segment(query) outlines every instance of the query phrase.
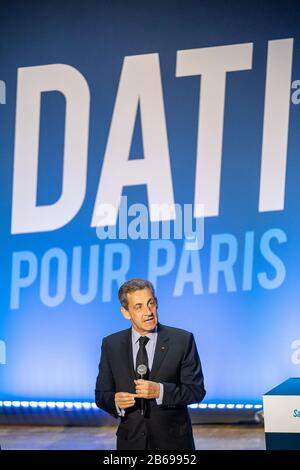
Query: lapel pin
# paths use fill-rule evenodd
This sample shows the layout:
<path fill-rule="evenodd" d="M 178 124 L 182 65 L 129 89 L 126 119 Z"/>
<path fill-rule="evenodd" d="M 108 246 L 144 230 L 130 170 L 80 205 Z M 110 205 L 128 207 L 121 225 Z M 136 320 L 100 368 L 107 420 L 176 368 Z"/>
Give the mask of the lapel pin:
<path fill-rule="evenodd" d="M 160 348 L 163 350 L 166 348 L 163 346 Z"/>

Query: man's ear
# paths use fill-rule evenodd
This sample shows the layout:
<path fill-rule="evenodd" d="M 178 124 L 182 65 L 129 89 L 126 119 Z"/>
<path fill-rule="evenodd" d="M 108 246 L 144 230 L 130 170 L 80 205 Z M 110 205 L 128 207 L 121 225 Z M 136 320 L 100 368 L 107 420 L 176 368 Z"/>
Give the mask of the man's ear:
<path fill-rule="evenodd" d="M 131 317 L 129 311 L 123 307 L 121 307 L 121 311 L 123 316 L 124 316 L 125 319 L 130 320 L 131 320 Z"/>

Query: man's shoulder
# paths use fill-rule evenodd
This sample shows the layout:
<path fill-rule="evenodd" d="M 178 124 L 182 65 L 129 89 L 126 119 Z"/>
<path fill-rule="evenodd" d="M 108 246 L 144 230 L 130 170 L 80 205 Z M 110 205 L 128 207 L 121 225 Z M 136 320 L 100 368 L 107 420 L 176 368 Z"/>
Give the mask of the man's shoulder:
<path fill-rule="evenodd" d="M 125 329 L 111 334 L 105 337 L 104 340 L 108 342 L 113 342 L 117 341 L 117 342 L 127 339 L 131 329 Z"/>
<path fill-rule="evenodd" d="M 171 336 L 180 337 L 191 337 L 193 334 L 190 332 L 186 330 L 180 328 L 159 324 L 158 328 L 158 332 L 159 332 L 167 334 Z"/>

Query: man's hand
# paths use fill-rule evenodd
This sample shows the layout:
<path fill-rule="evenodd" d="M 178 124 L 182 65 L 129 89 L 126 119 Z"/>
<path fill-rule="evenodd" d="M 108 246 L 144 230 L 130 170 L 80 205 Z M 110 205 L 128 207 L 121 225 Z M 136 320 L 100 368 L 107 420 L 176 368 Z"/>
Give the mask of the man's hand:
<path fill-rule="evenodd" d="M 154 382 L 141 379 L 137 380 L 134 380 L 136 387 L 136 395 L 134 395 L 138 398 L 147 398 L 145 399 L 159 398 L 160 392 L 160 387 L 159 383 Z"/>
<path fill-rule="evenodd" d="M 135 397 L 137 397 L 137 395 L 131 393 L 123 392 L 119 392 L 115 393 L 115 402 L 117 406 L 121 409 L 126 409 L 131 407 L 134 406 L 135 402 Z"/>

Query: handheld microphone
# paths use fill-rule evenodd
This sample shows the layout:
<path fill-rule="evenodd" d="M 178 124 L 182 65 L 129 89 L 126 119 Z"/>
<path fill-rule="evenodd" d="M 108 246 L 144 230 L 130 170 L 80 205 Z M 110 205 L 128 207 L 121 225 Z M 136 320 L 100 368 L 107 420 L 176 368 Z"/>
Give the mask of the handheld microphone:
<path fill-rule="evenodd" d="M 137 373 L 140 377 L 138 378 L 143 379 L 147 372 L 147 366 L 143 364 L 140 364 L 137 368 Z M 145 402 L 144 398 L 140 398 L 140 412 L 142 416 L 144 415 L 145 411 Z"/>

